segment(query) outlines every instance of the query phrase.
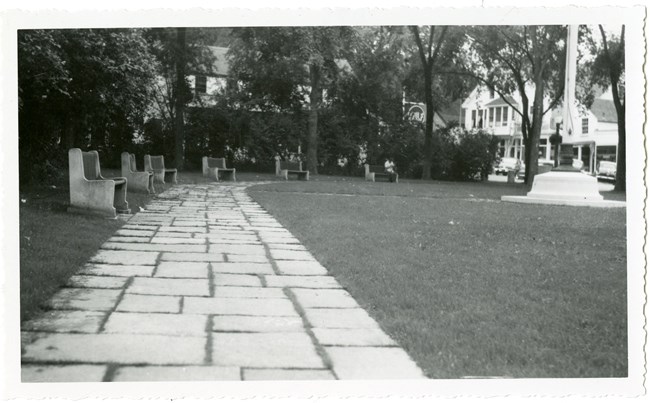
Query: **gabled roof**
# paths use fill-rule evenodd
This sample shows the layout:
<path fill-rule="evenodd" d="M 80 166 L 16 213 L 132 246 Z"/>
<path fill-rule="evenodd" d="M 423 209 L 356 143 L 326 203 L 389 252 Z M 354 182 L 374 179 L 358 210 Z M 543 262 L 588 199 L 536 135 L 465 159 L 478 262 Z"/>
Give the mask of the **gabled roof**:
<path fill-rule="evenodd" d="M 485 107 L 493 106 L 506 105 L 509 103 L 513 105 L 518 105 L 518 103 L 512 96 L 508 95 L 507 95 L 505 99 L 501 97 L 495 99 L 486 104 Z"/>
<path fill-rule="evenodd" d="M 606 99 L 599 98 L 595 99 L 590 110 L 598 120 L 600 122 L 610 122 L 617 123 L 617 115 L 615 107 L 613 101 Z"/>
<path fill-rule="evenodd" d="M 227 57 L 228 48 L 212 46 L 207 46 L 212 52 L 215 58 L 213 69 L 213 73 L 219 76 L 228 76 L 229 70 L 229 63 Z"/>
<path fill-rule="evenodd" d="M 462 99 L 457 99 L 449 104 L 444 108 L 438 111 L 437 114 L 446 122 L 444 123 L 449 123 L 453 121 L 458 122 L 459 120 L 460 110 L 462 102 Z"/>

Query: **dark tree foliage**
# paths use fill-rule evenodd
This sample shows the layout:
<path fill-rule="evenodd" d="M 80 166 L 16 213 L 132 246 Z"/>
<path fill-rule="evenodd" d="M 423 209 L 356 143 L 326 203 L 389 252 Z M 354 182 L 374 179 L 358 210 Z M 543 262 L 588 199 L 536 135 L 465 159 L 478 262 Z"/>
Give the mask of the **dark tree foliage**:
<path fill-rule="evenodd" d="M 144 116 L 151 99 L 151 84 L 155 74 L 155 61 L 150 52 L 141 29 L 72 29 L 68 30 L 21 30 L 18 34 L 19 133 L 20 178 L 22 184 L 35 179 L 41 180 L 51 172 L 67 168 L 67 150 L 72 147 L 90 148 L 99 150 L 103 166 L 119 166 L 119 154 L 132 143 L 134 133 L 141 130 Z"/>
<path fill-rule="evenodd" d="M 345 45 L 355 32 L 350 27 L 250 27 L 232 29 L 233 45 L 231 49 L 231 91 L 239 94 L 238 105 L 252 110 L 297 112 L 305 107 L 308 111 L 308 128 L 305 140 L 307 148 L 306 165 L 311 172 L 316 173 L 319 165 L 318 156 L 319 135 L 318 124 L 320 110 L 324 107 L 323 92 L 335 82 L 341 70 L 345 70 L 344 53 Z"/>

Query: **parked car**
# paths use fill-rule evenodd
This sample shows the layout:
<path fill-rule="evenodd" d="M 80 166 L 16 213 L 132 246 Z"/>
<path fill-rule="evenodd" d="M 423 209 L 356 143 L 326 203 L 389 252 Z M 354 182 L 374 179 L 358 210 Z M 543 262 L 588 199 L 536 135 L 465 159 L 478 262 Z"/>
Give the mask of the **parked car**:
<path fill-rule="evenodd" d="M 597 166 L 596 175 L 597 179 L 615 181 L 616 177 L 616 163 L 609 161 L 600 161 Z"/>
<path fill-rule="evenodd" d="M 507 175 L 509 171 L 513 171 L 517 172 L 521 168 L 522 163 L 519 159 L 515 158 L 501 158 L 500 162 L 495 169 L 495 174 Z"/>
<path fill-rule="evenodd" d="M 553 160 L 545 159 L 538 159 L 538 173 L 544 173 L 550 171 L 550 169 L 554 166 L 554 162 Z M 520 179 L 525 179 L 525 170 L 526 168 L 524 163 L 522 161 L 519 172 L 517 174 L 517 178 Z"/>

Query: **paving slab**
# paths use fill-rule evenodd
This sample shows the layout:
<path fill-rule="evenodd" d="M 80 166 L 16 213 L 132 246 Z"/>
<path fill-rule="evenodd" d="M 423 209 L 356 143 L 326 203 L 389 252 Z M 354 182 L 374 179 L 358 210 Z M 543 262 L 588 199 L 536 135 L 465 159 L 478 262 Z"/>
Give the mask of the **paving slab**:
<path fill-rule="evenodd" d="M 270 249 L 270 253 L 272 258 L 279 260 L 292 260 L 311 261 L 315 260 L 313 256 L 307 251 L 292 250 L 280 249 Z"/>
<path fill-rule="evenodd" d="M 68 288 L 59 290 L 47 303 L 47 306 L 56 309 L 68 310 L 69 309 L 75 310 L 96 311 L 111 311 L 117 302 L 122 290 L 106 289 L 76 288 Z"/>
<path fill-rule="evenodd" d="M 161 313 L 180 313 L 181 297 L 175 296 L 140 295 L 134 294 L 125 294 L 118 305 L 115 311 L 122 312 L 138 312 Z"/>
<path fill-rule="evenodd" d="M 146 237 L 136 237 L 116 236 L 111 236 L 113 237 L 109 238 L 107 242 L 113 243 L 117 242 L 130 243 L 146 243 L 150 242 L 150 238 Z"/>
<path fill-rule="evenodd" d="M 172 223 L 172 227 L 207 227 L 207 220 L 183 220 L 177 219 Z"/>
<path fill-rule="evenodd" d="M 117 289 L 122 289 L 128 280 L 128 277 L 114 277 L 104 276 L 82 275 L 74 275 L 68 279 L 66 286 L 76 288 L 94 288 Z"/>
<path fill-rule="evenodd" d="M 287 298 L 281 288 L 253 287 L 220 286 L 214 287 L 214 297 L 231 298 L 235 297 L 240 298 Z"/>
<path fill-rule="evenodd" d="M 106 312 L 88 311 L 66 311 L 54 310 L 45 312 L 38 317 L 21 324 L 21 330 L 29 331 L 52 332 L 97 333 L 107 314 Z"/>
<path fill-rule="evenodd" d="M 155 265 L 158 257 L 159 253 L 155 252 L 137 251 L 113 250 L 101 250 L 91 258 L 89 262 L 94 263 L 111 264 L 120 265 Z"/>
<path fill-rule="evenodd" d="M 294 250 L 305 251 L 306 249 L 305 245 L 299 244 L 290 244 L 276 243 L 272 243 L 266 242 L 267 246 L 271 249 L 279 249 Z"/>
<path fill-rule="evenodd" d="M 271 298 L 260 299 L 248 298 L 224 298 L 216 297 L 212 298 L 186 297 L 184 300 L 183 313 L 203 314 L 226 315 L 263 316 L 299 316 L 289 299 Z"/>
<path fill-rule="evenodd" d="M 209 263 L 205 262 L 189 262 L 163 261 L 158 264 L 155 274 L 155 278 L 208 278 Z"/>
<path fill-rule="evenodd" d="M 135 381 L 158 382 L 173 382 L 186 381 L 190 382 L 211 381 L 237 381 L 241 380 L 241 370 L 239 367 L 209 366 L 155 366 L 135 367 L 121 367 L 117 369 L 112 380 L 115 382 L 131 382 Z"/>
<path fill-rule="evenodd" d="M 324 364 L 307 334 L 302 332 L 290 333 L 214 333 L 212 340 L 212 362 L 217 365 L 264 368 L 325 368 Z"/>
<path fill-rule="evenodd" d="M 359 306 L 355 300 L 351 296 L 348 292 L 342 289 L 315 289 L 297 288 L 292 290 L 299 304 L 304 308 L 358 308 Z"/>
<path fill-rule="evenodd" d="M 181 232 L 160 232 L 156 233 L 155 238 L 191 238 L 195 235 L 193 233 Z"/>
<path fill-rule="evenodd" d="M 274 274 L 273 269 L 270 263 L 244 262 L 231 262 L 221 263 L 217 262 L 212 264 L 212 269 L 214 273 L 246 274 Z"/>
<path fill-rule="evenodd" d="M 125 251 L 143 251 L 166 252 L 207 252 L 207 245 L 202 244 L 194 245 L 163 244 L 139 243 L 115 243 L 107 242 L 100 247 L 103 249 L 107 249 Z"/>
<path fill-rule="evenodd" d="M 252 263 L 266 263 L 270 260 L 264 255 L 253 255 L 231 254 L 227 253 L 227 258 L 229 262 Z"/>
<path fill-rule="evenodd" d="M 241 255 L 251 255 L 262 256 L 266 257 L 266 249 L 261 245 L 238 245 L 214 244 L 210 244 L 209 251 L 213 253 L 223 253 Z"/>
<path fill-rule="evenodd" d="M 264 276 L 268 287 L 279 287 L 302 288 L 341 288 L 341 285 L 331 276 L 309 276 L 268 275 Z"/>
<path fill-rule="evenodd" d="M 299 332 L 304 330 L 303 321 L 299 316 L 247 316 L 225 315 L 213 316 L 213 325 L 212 330 L 216 332 L 269 332 L 273 333 L 290 332 Z"/>
<path fill-rule="evenodd" d="M 243 275 L 235 274 L 215 273 L 213 279 L 214 284 L 217 286 L 243 286 L 258 287 L 262 285 L 262 283 L 259 277 L 255 275 Z"/>
<path fill-rule="evenodd" d="M 366 311 L 360 308 L 341 309 L 319 308 L 304 309 L 307 320 L 313 328 L 348 328 L 352 329 L 367 328 L 379 328 L 378 324 L 370 317 Z"/>
<path fill-rule="evenodd" d="M 320 328 L 313 328 L 312 331 L 320 344 L 326 346 L 397 346 L 397 343 L 381 330 L 377 328 L 355 329 L 342 329 Z"/>
<path fill-rule="evenodd" d="M 324 369 L 320 370 L 310 369 L 253 369 L 245 368 L 243 371 L 243 380 L 250 381 L 305 381 L 309 380 L 314 381 L 321 381 L 334 380 L 336 379 L 332 372 Z"/>
<path fill-rule="evenodd" d="M 103 379 L 108 367 L 105 365 L 35 365 L 25 364 L 21 366 L 21 382 L 25 383 L 42 382 L 49 382 L 53 383 L 60 382 L 101 382 Z"/>
<path fill-rule="evenodd" d="M 83 275 L 106 276 L 129 277 L 134 276 L 148 277 L 152 276 L 155 266 L 135 265 L 124 265 L 102 264 L 86 264 L 78 273 Z"/>
<path fill-rule="evenodd" d="M 209 296 L 210 294 L 208 279 L 184 279 L 162 278 L 148 278 L 136 277 L 133 282 L 126 290 L 126 294 L 139 294 L 181 296 Z"/>
<path fill-rule="evenodd" d="M 315 261 L 299 261 L 281 260 L 277 260 L 276 264 L 279 274 L 286 275 L 327 275 L 328 273 L 326 269 L 319 262 Z"/>
<path fill-rule="evenodd" d="M 154 334 L 184 336 L 191 335 L 200 336 L 205 334 L 206 324 L 208 319 L 207 315 L 174 314 L 158 313 L 138 313 L 112 312 L 104 326 L 104 333 L 143 334 Z"/>
<path fill-rule="evenodd" d="M 116 334 L 82 334 L 44 333 L 30 344 L 24 345 L 22 358 L 23 362 L 82 363 L 103 363 L 110 362 L 120 364 L 154 364 L 159 365 L 170 364 L 202 364 L 205 360 L 205 349 L 206 337 L 184 337 L 152 335 Z"/>
<path fill-rule="evenodd" d="M 157 230 L 159 226 L 157 225 L 136 224 L 129 221 L 127 224 L 123 225 L 121 229 L 124 230 L 144 230 L 157 231 Z"/>
<path fill-rule="evenodd" d="M 177 238 L 164 236 L 160 237 L 156 236 L 151 239 L 151 243 L 156 244 L 205 244 L 205 239 L 200 239 L 195 238 L 181 237 Z"/>
<path fill-rule="evenodd" d="M 155 231 L 150 229 L 149 230 L 143 229 L 120 229 L 115 232 L 116 237 L 117 236 L 134 237 L 142 237 L 149 238 L 154 235 Z"/>
<path fill-rule="evenodd" d="M 159 228 L 159 232 L 175 232 L 198 233 L 206 233 L 207 231 L 207 227 L 191 227 L 169 226 L 162 226 Z"/>
<path fill-rule="evenodd" d="M 161 261 L 171 261 L 194 262 L 223 262 L 225 257 L 220 253 L 198 253 L 176 252 L 163 252 L 161 256 Z"/>
<path fill-rule="evenodd" d="M 414 362 L 402 349 L 390 347 L 324 347 L 332 362 L 332 369 L 338 378 L 347 380 L 354 379 L 362 379 L 366 380 L 381 379 L 426 379 L 420 368 Z"/>

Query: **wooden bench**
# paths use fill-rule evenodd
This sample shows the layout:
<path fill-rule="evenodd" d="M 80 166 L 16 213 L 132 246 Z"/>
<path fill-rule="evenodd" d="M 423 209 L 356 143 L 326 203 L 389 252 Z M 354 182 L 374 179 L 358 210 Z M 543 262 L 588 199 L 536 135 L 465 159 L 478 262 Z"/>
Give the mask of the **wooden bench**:
<path fill-rule="evenodd" d="M 119 177 L 107 179 L 102 177 L 100 167 L 99 156 L 97 151 L 84 152 L 77 148 L 71 148 L 69 152 L 69 169 L 70 203 L 69 211 L 100 215 L 115 218 L 117 213 L 131 213 L 126 200 L 127 182 L 126 177 Z"/>
<path fill-rule="evenodd" d="M 298 180 L 309 180 L 309 171 L 303 171 L 302 166 L 302 162 L 292 162 L 276 160 L 276 176 L 280 176 L 287 180 L 288 180 L 289 175 L 296 175 Z"/>
<path fill-rule="evenodd" d="M 164 156 L 156 156 L 144 155 L 144 167 L 145 171 L 152 171 L 154 174 L 154 181 L 160 183 L 164 184 L 167 177 L 171 177 L 171 183 L 176 184 L 177 182 L 177 169 L 165 169 Z"/>
<path fill-rule="evenodd" d="M 365 164 L 365 180 L 370 181 L 376 182 L 375 181 L 380 178 L 386 178 L 386 180 L 390 180 L 391 174 L 385 171 L 385 167 L 382 165 L 373 165 Z M 399 176 L 396 172 L 394 175 L 396 184 L 398 181 Z"/>
<path fill-rule="evenodd" d="M 154 180 L 152 171 L 137 171 L 135 155 L 124 151 L 121 155 L 121 175 L 127 179 L 127 187 L 129 191 L 135 191 L 144 192 L 152 194 L 155 192 L 153 181 Z"/>
<path fill-rule="evenodd" d="M 226 162 L 225 158 L 220 158 L 202 157 L 202 163 L 203 175 L 214 179 L 218 181 L 222 179 L 227 180 L 236 181 L 236 168 L 226 168 Z"/>

